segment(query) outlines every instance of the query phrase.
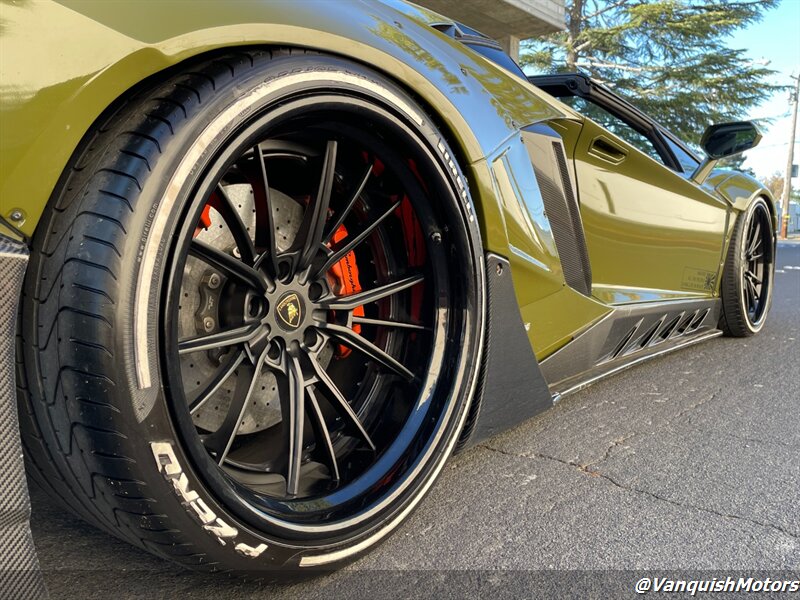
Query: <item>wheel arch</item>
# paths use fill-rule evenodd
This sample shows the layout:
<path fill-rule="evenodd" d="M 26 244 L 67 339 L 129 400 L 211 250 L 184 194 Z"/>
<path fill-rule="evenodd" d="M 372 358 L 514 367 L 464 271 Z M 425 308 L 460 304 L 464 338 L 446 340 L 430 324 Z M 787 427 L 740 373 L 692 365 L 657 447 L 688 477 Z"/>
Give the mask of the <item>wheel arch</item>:
<path fill-rule="evenodd" d="M 778 218 L 776 211 L 776 202 L 771 193 L 760 181 L 745 173 L 737 171 L 717 171 L 710 181 L 717 193 L 730 203 L 733 210 L 737 215 L 747 210 L 752 203 L 759 198 L 763 198 L 769 207 L 774 224 L 777 226 Z"/>

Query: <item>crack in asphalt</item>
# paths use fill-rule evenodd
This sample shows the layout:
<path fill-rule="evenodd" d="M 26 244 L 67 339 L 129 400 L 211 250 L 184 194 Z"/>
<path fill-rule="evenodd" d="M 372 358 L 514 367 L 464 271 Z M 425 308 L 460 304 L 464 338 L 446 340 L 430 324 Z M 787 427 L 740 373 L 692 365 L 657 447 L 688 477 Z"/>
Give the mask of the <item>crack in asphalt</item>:
<path fill-rule="evenodd" d="M 535 458 L 552 461 L 576 470 L 591 477 L 604 479 L 616 487 L 624 491 L 636 493 L 685 509 L 690 509 L 722 518 L 738 520 L 769 529 L 796 540 L 800 540 L 800 535 L 774 524 L 757 520 L 739 515 L 724 513 L 708 508 L 686 503 L 671 499 L 643 489 L 621 483 L 612 477 L 597 470 L 588 468 L 599 464 L 607 459 L 611 450 L 620 443 L 613 443 L 606 452 L 606 456 L 602 459 L 592 463 L 582 464 L 538 452 L 528 453 L 514 453 L 482 443 L 477 445 L 477 447 L 508 456 L 530 460 Z"/>
<path fill-rule="evenodd" d="M 609 459 L 613 450 L 639 434 L 635 432 L 633 433 L 627 434 L 621 437 L 614 439 L 607 449 L 602 458 L 596 461 L 591 462 L 584 465 L 587 469 L 592 466 L 598 465 L 604 462 Z"/>
<path fill-rule="evenodd" d="M 685 415 L 710 402 L 716 398 L 721 391 L 722 390 L 717 390 L 710 395 L 706 398 L 695 403 L 688 405 L 678 412 L 674 418 L 667 422 L 668 425 L 674 420 L 679 419 Z"/>

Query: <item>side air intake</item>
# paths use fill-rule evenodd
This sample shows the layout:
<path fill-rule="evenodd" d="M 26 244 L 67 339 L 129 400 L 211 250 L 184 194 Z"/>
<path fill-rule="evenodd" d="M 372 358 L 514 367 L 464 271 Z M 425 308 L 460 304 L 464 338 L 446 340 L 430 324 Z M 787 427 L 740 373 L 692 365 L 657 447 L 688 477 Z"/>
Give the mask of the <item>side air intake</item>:
<path fill-rule="evenodd" d="M 551 128 L 538 125 L 523 130 L 523 140 L 529 153 L 560 259 L 566 283 L 575 290 L 587 296 L 591 295 L 591 270 L 578 202 L 570 175 L 564 150 L 561 140 Z"/>

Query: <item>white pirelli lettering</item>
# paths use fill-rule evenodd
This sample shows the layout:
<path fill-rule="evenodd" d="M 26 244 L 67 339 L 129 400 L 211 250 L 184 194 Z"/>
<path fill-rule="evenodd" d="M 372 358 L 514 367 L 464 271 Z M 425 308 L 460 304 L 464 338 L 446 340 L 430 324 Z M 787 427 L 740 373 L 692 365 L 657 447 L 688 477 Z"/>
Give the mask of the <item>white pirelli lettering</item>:
<path fill-rule="evenodd" d="M 196 492 L 190 489 L 189 480 L 179 463 L 171 443 L 165 442 L 155 442 L 150 445 L 160 472 L 173 487 L 183 506 L 194 516 L 198 519 L 203 529 L 211 535 L 222 545 L 226 545 L 226 540 L 234 540 L 239 534 L 238 529 L 230 525 L 220 518 Z M 243 543 L 235 544 L 235 549 L 242 555 L 250 557 L 257 557 L 267 548 L 267 544 L 261 544 L 255 548 Z"/>

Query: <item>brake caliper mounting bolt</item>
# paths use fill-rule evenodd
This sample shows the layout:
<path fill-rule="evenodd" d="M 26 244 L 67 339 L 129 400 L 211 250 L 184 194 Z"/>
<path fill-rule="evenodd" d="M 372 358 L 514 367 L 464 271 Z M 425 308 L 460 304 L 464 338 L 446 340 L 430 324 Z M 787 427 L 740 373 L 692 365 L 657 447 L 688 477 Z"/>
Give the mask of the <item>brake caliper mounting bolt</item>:
<path fill-rule="evenodd" d="M 499 262 L 496 266 L 496 272 L 498 276 L 502 276 L 503 270 L 503 265 L 500 263 Z"/>
<path fill-rule="evenodd" d="M 232 252 L 234 257 L 238 259 L 241 259 L 241 253 L 238 247 L 235 247 Z"/>
<path fill-rule="evenodd" d="M 14 209 L 9 215 L 9 218 L 13 221 L 18 222 L 24 220 L 24 214 L 22 210 L 18 209 Z"/>
<path fill-rule="evenodd" d="M 203 326 L 206 331 L 209 332 L 213 330 L 215 326 L 215 322 L 213 318 L 209 317 L 205 317 L 203 320 Z"/>
<path fill-rule="evenodd" d="M 213 273 L 209 276 L 208 283 L 208 287 L 212 289 L 216 289 L 220 286 L 221 280 L 219 274 Z"/>

